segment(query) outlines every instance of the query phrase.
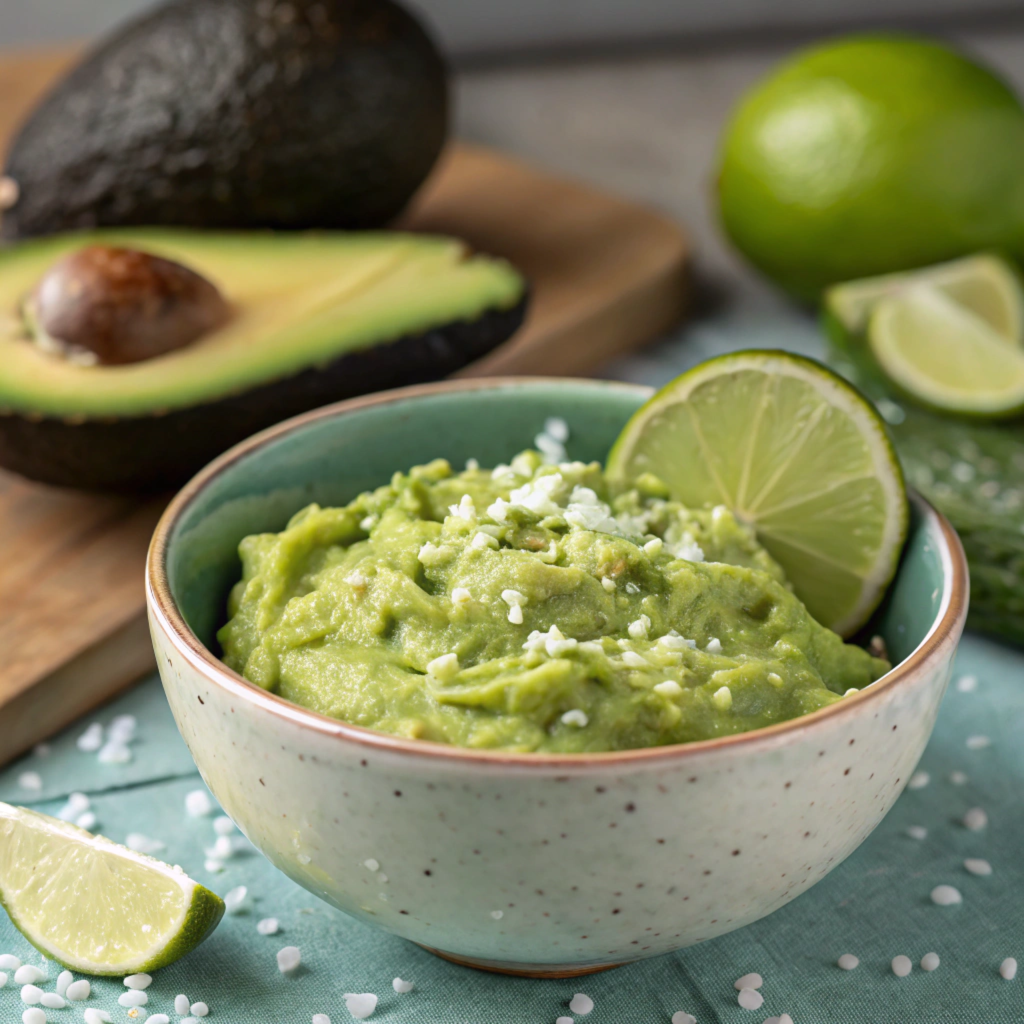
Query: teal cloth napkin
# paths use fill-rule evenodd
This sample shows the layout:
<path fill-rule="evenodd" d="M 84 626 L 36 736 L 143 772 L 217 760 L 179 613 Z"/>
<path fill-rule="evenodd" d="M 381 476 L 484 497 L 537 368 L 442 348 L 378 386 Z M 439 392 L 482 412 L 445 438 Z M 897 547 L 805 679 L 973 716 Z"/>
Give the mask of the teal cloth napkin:
<path fill-rule="evenodd" d="M 599 975 L 568 981 L 537 981 L 484 974 L 449 964 L 403 940 L 376 931 L 327 906 L 281 875 L 253 850 L 240 851 L 219 874 L 206 871 L 204 849 L 214 843 L 213 817 L 193 818 L 185 813 L 185 796 L 203 785 L 177 733 L 155 677 L 55 740 L 47 756 L 31 755 L 0 773 L 0 798 L 55 812 L 73 790 L 89 793 L 100 831 L 118 841 L 137 831 L 167 844 L 160 854 L 221 894 L 243 884 L 249 892 L 243 912 L 227 916 L 212 937 L 192 955 L 155 975 L 145 1011 L 172 1013 L 176 993 L 210 1005 L 209 1024 L 306 1024 L 323 1012 L 336 1024 L 350 1020 L 343 994 L 374 991 L 381 999 L 371 1021 L 417 1024 L 554 1024 L 576 991 L 588 994 L 596 1005 L 584 1024 L 668 1024 L 675 1011 L 687 1011 L 701 1024 L 761 1021 L 787 1011 L 796 1024 L 967 1024 L 1009 1024 L 1024 1019 L 1024 975 L 1010 983 L 997 974 L 1004 957 L 1024 958 L 1024 814 L 1024 745 L 1019 741 L 1024 714 L 1024 655 L 972 635 L 963 641 L 955 675 L 976 677 L 973 693 L 951 687 L 920 769 L 931 777 L 926 786 L 905 791 L 888 817 L 854 855 L 810 891 L 770 917 L 715 941 Z M 100 765 L 74 741 L 93 718 L 104 722 L 121 713 L 133 713 L 140 723 L 130 765 Z M 91 1001 L 48 1014 L 51 1021 L 80 1019 L 83 1005 L 105 1008 L 115 1022 L 131 1023 L 126 1009 L 119 1006 L 120 982 L 95 979 Z M 739 1008 L 733 981 L 751 970 L 764 975 L 764 1006 L 756 1012 Z M 0 949 L 39 965 L 44 962 L 0 914 Z M 16 1024 L 24 1007 L 12 981 L 0 993 L 0 1022 Z M 300 947 L 304 968 L 292 977 L 278 973 L 275 955 L 286 944 Z M 940 907 L 928 895 L 937 884 L 953 884 L 964 894 L 961 906 Z M 975 806 L 986 809 L 989 825 L 972 833 L 960 821 Z M 988 877 L 971 876 L 962 865 L 967 857 L 988 859 L 994 872 Z M 909 955 L 915 966 L 909 978 L 896 978 L 888 965 L 897 954 Z M 276 916 L 282 931 L 273 937 L 257 933 L 257 921 Z M 18 782 L 27 770 L 42 777 L 43 791 L 27 791 Z M 940 955 L 940 968 L 927 974 L 916 965 L 928 951 Z M 861 958 L 858 969 L 839 970 L 835 960 L 847 951 Z M 416 983 L 413 992 L 399 996 L 391 987 L 396 976 Z M 970 736 L 987 736 L 992 744 L 976 750 L 966 745 Z M 924 840 L 906 834 L 911 825 L 928 829 Z M 951 782 L 953 772 L 966 774 L 966 782 Z M 50 988 L 60 968 L 50 964 Z"/>
<path fill-rule="evenodd" d="M 381 998 L 371 1021 L 403 1024 L 553 1024 L 559 1016 L 574 1016 L 577 1024 L 668 1024 L 678 1010 L 694 1015 L 699 1024 L 756 1024 L 785 1012 L 798 1024 L 1009 1024 L 1024 1021 L 1024 975 L 1010 983 L 997 974 L 1001 961 L 1012 956 L 1024 963 L 1024 654 L 970 635 L 961 646 L 956 675 L 977 678 L 974 692 L 951 688 L 919 770 L 931 776 L 926 786 L 904 792 L 892 812 L 856 853 L 806 894 L 760 922 L 706 944 L 580 980 L 537 981 L 484 974 L 449 964 L 400 939 L 373 930 L 316 900 L 250 850 L 232 858 L 220 874 L 206 872 L 204 849 L 215 841 L 212 818 L 189 818 L 184 796 L 202 785 L 154 678 L 54 740 L 46 756 L 28 756 L 0 773 L 0 799 L 57 811 L 72 790 L 90 794 L 100 831 L 118 841 L 137 831 L 167 844 L 161 855 L 222 895 L 242 884 L 249 890 L 244 912 L 226 917 L 214 935 L 191 956 L 157 973 L 145 1011 L 170 1015 L 178 992 L 210 1005 L 209 1024 L 310 1024 L 314 1014 L 327 1014 L 335 1024 L 352 1020 L 345 1006 L 345 992 L 374 992 Z M 690 326 L 680 337 L 609 369 L 610 377 L 659 384 L 703 359 L 739 347 L 778 347 L 821 356 L 820 336 L 811 318 L 774 304 L 769 308 L 731 308 Z M 140 722 L 131 764 L 101 765 L 74 742 L 93 719 L 104 723 L 127 712 Z M 764 975 L 764 1005 L 755 1012 L 739 1008 L 733 982 L 748 971 Z M 95 980 L 90 1006 L 103 1007 L 118 1024 L 132 1021 L 116 999 L 123 989 L 116 981 Z M 12 952 L 30 962 L 43 962 L 0 913 L 0 953 Z M 23 1007 L 13 981 L 0 991 L 0 1024 L 18 1024 Z M 300 947 L 304 967 L 292 977 L 279 974 L 274 954 L 285 944 Z M 937 907 L 928 894 L 938 884 L 955 885 L 964 895 L 960 906 Z M 974 806 L 986 810 L 990 824 L 978 833 L 962 827 L 963 814 Z M 567 1004 L 576 991 L 590 995 L 596 1006 L 587 1016 L 572 1015 Z M 962 865 L 968 857 L 987 859 L 994 869 L 990 877 L 971 876 Z M 900 953 L 913 959 L 914 973 L 900 980 L 889 964 Z M 282 931 L 274 937 L 259 935 L 255 924 L 263 917 L 278 917 Z M 49 1021 L 81 1020 L 81 1003 L 74 1010 L 48 1011 Z M 937 952 L 942 964 L 930 974 L 917 967 L 924 953 Z M 843 952 L 860 957 L 860 967 L 848 973 L 835 965 Z M 18 784 L 25 771 L 39 774 L 41 789 L 28 790 Z M 415 983 L 414 991 L 401 996 L 391 989 L 396 976 Z M 987 735 L 992 745 L 971 749 L 966 740 Z M 913 825 L 928 830 L 924 840 L 906 834 Z M 58 968 L 49 964 L 50 988 Z"/>

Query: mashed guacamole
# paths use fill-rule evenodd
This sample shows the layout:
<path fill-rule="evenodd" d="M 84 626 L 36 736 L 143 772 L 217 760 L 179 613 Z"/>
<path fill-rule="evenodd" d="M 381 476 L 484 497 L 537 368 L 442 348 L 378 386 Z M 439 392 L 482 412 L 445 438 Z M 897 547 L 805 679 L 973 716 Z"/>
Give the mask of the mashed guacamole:
<path fill-rule="evenodd" d="M 248 536 L 239 545 L 244 574 L 229 598 L 229 620 L 219 633 L 225 663 L 254 683 L 314 711 L 371 729 L 471 748 L 548 752 L 609 751 L 707 739 L 763 727 L 820 709 L 879 678 L 890 666 L 817 623 L 789 588 L 781 568 L 725 507 L 696 511 L 669 500 L 657 479 L 645 478 L 632 490 L 613 494 L 598 463 L 546 465 L 538 453 L 527 452 L 493 471 L 471 467 L 458 474 L 442 459 L 419 467 L 341 508 L 305 507 L 282 532 Z"/>

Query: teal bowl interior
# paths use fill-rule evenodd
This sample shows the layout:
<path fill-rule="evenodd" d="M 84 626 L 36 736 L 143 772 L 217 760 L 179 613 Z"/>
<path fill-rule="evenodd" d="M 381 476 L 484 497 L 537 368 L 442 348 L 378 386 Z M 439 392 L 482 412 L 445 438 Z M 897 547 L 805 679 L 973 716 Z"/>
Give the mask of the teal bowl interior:
<path fill-rule="evenodd" d="M 650 394 L 645 388 L 598 381 L 517 379 L 395 392 L 369 404 L 359 400 L 303 416 L 228 455 L 200 477 L 199 486 L 177 520 L 167 544 L 167 578 L 174 601 L 195 636 L 216 655 L 220 652 L 214 635 L 225 619 L 227 594 L 241 572 L 237 549 L 240 539 L 251 533 L 281 530 L 291 515 L 312 501 L 324 506 L 346 503 L 361 492 L 387 482 L 393 473 L 442 456 L 459 468 L 470 458 L 492 467 L 530 446 L 549 415 L 561 417 L 570 425 L 569 457 L 584 461 L 603 460 L 627 419 Z M 908 541 L 895 582 L 863 636 L 883 635 L 894 663 L 905 659 L 926 636 L 939 615 L 945 583 L 939 532 L 916 501 Z"/>

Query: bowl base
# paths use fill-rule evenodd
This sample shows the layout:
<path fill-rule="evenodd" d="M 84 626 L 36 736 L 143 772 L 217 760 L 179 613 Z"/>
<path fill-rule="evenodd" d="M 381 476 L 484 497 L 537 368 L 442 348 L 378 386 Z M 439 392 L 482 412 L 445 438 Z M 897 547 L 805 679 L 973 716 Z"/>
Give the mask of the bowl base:
<path fill-rule="evenodd" d="M 499 974 L 538 979 L 563 979 L 593 974 L 620 967 L 622 963 L 594 965 L 550 964 L 528 964 L 480 959 L 450 953 L 421 944 L 422 948 L 445 960 L 464 966 Z"/>

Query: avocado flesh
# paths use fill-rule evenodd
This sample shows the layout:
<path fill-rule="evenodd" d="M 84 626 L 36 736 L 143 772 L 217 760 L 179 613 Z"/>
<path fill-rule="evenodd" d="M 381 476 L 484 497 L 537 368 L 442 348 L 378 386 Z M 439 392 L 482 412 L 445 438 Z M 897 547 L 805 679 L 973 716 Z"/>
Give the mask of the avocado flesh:
<path fill-rule="evenodd" d="M 74 420 L 151 415 L 213 402 L 407 335 L 425 332 L 453 322 L 474 320 L 488 310 L 509 310 L 523 299 L 524 281 L 503 261 L 467 255 L 463 243 L 447 238 L 393 233 L 280 235 L 125 229 L 68 235 L 27 242 L 0 252 L 0 412 Z M 46 352 L 27 338 L 21 303 L 51 263 L 65 253 L 88 244 L 121 245 L 174 259 L 214 282 L 234 308 L 234 317 L 222 328 L 177 351 L 144 362 L 119 366 L 82 366 Z"/>

